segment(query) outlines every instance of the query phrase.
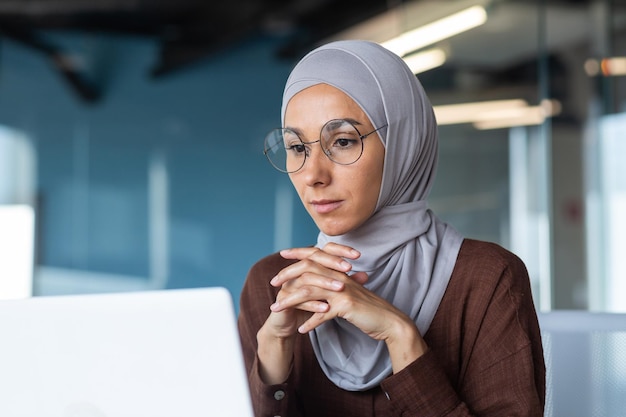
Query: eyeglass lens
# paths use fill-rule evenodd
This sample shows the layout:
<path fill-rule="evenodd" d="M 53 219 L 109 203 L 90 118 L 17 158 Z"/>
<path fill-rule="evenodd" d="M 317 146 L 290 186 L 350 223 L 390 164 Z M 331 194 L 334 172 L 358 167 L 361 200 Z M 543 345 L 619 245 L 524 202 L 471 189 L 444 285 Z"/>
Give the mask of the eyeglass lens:
<path fill-rule="evenodd" d="M 291 173 L 300 170 L 305 162 L 306 157 L 310 155 L 311 149 L 315 142 L 319 142 L 326 156 L 334 162 L 343 165 L 348 165 L 357 161 L 362 154 L 363 146 L 361 135 L 353 124 L 346 120 L 331 120 L 322 127 L 319 141 L 305 142 L 293 131 L 289 129 L 275 129 L 265 138 L 265 154 L 274 167 L 283 172 Z"/>

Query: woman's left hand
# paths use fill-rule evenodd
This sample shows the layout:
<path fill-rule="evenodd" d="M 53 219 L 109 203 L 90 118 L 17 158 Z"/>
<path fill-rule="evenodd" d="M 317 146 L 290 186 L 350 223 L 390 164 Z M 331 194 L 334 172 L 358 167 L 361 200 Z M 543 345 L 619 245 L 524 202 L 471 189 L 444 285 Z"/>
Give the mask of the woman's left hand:
<path fill-rule="evenodd" d="M 356 272 L 349 277 L 348 273 L 351 268 L 346 259 L 355 259 L 360 255 L 353 248 L 329 242 L 324 248 L 295 248 L 281 251 L 281 256 L 287 259 L 296 259 L 300 261 L 283 269 L 272 279 L 271 284 L 281 288 L 275 302 L 271 307 L 272 311 L 277 312 L 290 308 L 298 308 L 308 303 L 322 300 L 328 304 L 328 309 L 323 312 L 314 312 L 309 319 L 297 329 L 302 333 L 309 332 L 321 324 L 336 317 L 340 317 L 346 320 L 374 339 L 385 341 L 389 349 L 394 371 L 401 369 L 425 352 L 426 345 L 412 320 L 405 314 L 390 303 L 362 286 L 367 280 L 367 275 L 363 272 Z M 338 290 L 327 290 L 314 284 L 329 277 L 344 284 Z"/>

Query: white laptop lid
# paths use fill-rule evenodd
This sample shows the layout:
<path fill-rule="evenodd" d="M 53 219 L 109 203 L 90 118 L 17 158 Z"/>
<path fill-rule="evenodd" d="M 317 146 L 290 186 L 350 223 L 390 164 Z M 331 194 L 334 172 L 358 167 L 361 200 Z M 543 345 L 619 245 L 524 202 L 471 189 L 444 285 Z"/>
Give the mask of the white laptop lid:
<path fill-rule="evenodd" d="M 232 299 L 228 291 L 222 288 L 197 289 L 72 296 L 38 297 L 22 300 L 0 301 L 0 417 L 173 417 L 218 416 L 251 417 L 252 413 Z"/>

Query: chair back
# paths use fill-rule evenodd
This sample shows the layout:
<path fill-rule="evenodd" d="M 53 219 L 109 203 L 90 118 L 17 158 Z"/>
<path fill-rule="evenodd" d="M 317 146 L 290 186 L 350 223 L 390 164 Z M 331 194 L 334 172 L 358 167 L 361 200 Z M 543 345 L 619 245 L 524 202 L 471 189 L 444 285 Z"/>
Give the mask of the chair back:
<path fill-rule="evenodd" d="M 546 400 L 545 417 L 626 417 L 626 314 L 618 313 L 600 313 L 584 311 L 557 310 L 538 314 L 542 335 L 546 367 Z"/>

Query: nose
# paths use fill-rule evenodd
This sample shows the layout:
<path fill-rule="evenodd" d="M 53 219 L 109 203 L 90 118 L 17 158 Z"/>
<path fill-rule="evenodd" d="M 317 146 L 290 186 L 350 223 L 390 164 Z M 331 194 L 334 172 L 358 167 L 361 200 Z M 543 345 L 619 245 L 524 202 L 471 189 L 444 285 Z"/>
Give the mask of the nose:
<path fill-rule="evenodd" d="M 296 172 L 296 175 L 300 175 L 303 179 L 306 185 L 311 186 L 317 186 L 328 185 L 332 177 L 332 170 L 335 164 L 330 160 L 318 142 L 315 146 L 311 146 L 309 155 L 306 158 L 304 165 L 299 172 Z"/>

